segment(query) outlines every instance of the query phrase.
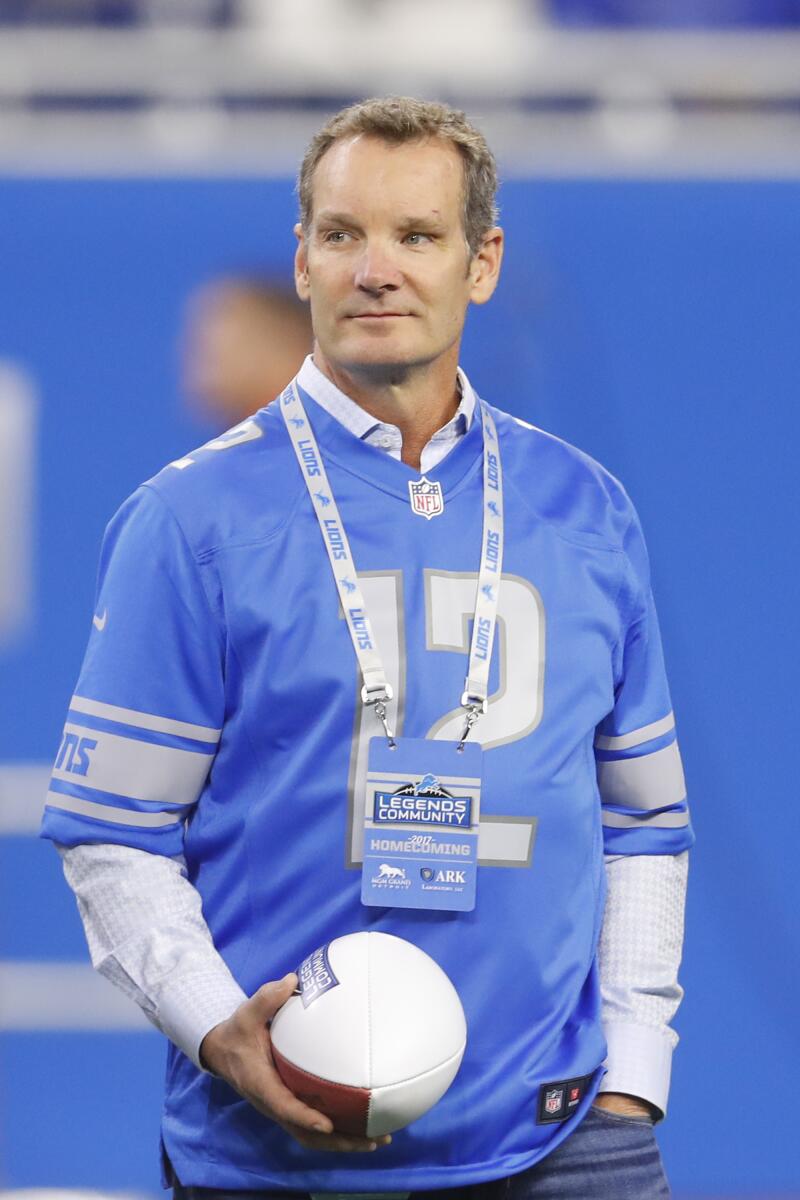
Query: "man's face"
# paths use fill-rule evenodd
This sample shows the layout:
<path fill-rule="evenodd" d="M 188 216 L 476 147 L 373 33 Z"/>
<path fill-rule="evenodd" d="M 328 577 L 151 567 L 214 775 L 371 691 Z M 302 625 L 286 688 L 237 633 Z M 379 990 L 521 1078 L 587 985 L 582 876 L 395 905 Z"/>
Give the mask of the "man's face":
<path fill-rule="evenodd" d="M 335 143 L 317 165 L 313 183 L 313 216 L 307 235 L 297 226 L 296 280 L 299 296 L 310 301 L 316 343 L 327 361 L 350 370 L 401 369 L 430 363 L 458 346 L 468 303 L 488 300 L 495 285 L 503 239 L 496 236 L 492 253 L 470 258 L 463 226 L 463 166 L 456 147 L 438 138 L 393 146 L 373 137 L 361 136 Z"/>

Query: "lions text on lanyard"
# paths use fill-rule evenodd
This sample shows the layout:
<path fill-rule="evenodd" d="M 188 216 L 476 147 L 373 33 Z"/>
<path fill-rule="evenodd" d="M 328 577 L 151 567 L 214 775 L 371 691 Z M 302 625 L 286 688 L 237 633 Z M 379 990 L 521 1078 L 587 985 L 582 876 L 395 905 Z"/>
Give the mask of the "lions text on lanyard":
<path fill-rule="evenodd" d="M 475 905 L 482 763 L 480 746 L 467 740 L 472 727 L 487 707 L 489 671 L 496 624 L 503 551 L 503 499 L 501 466 L 494 420 L 483 406 L 484 459 L 483 535 L 469 663 L 461 702 L 465 712 L 465 726 L 460 742 L 393 737 L 385 709 L 392 697 L 345 531 L 311 424 L 295 383 L 282 394 L 280 407 L 320 528 L 363 681 L 362 703 L 374 706 L 387 736 L 371 738 L 368 760 L 361 898 L 366 905 L 470 911 Z M 417 503 L 411 490 L 412 508 Z"/>

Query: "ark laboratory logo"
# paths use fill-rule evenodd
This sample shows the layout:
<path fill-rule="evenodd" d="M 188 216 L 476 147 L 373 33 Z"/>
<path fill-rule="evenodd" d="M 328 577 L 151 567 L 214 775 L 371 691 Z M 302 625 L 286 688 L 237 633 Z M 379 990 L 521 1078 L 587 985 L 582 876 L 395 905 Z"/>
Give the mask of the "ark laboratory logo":
<path fill-rule="evenodd" d="M 435 869 L 423 866 L 420 870 L 420 877 L 423 883 L 435 883 L 439 885 L 450 885 L 451 889 L 456 886 L 466 887 L 466 871 L 462 869 L 448 868 Z"/>

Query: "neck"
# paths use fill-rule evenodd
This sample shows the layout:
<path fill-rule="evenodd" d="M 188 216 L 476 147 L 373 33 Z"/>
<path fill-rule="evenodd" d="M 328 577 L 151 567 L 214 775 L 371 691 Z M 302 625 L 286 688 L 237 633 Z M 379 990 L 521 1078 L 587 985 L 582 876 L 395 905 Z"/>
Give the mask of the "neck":
<path fill-rule="evenodd" d="M 361 367 L 345 366 L 331 362 L 315 343 L 313 358 L 316 366 L 345 394 L 379 422 L 396 425 L 402 436 L 402 461 L 416 469 L 420 468 L 421 452 L 432 436 L 454 416 L 459 404 L 459 391 L 457 381 L 457 346 L 454 353 L 443 356 L 431 363 L 413 367 Z"/>

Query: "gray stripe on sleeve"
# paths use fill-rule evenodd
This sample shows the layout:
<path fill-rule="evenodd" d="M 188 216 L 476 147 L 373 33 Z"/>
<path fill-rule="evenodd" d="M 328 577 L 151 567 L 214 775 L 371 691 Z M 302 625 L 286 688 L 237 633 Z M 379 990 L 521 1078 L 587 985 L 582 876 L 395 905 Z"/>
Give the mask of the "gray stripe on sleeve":
<path fill-rule="evenodd" d="M 597 763 L 598 784 L 603 803 L 621 807 L 648 811 L 677 804 L 686 798 L 685 780 L 677 741 L 667 746 L 650 754 L 637 757 Z"/>
<path fill-rule="evenodd" d="M 183 820 L 185 814 L 181 812 L 142 812 L 114 807 L 59 793 L 48 792 L 46 802 L 47 806 L 80 815 L 84 815 L 100 820 L 116 824 L 140 827 L 156 828 L 174 824 Z"/>
<path fill-rule="evenodd" d="M 190 738 L 216 745 L 221 737 L 221 730 L 173 719 L 92 700 L 75 694 L 70 703 L 71 710 L 144 729 Z"/>
<path fill-rule="evenodd" d="M 651 815 L 628 815 L 604 810 L 602 816 L 602 822 L 605 827 L 622 828 L 683 828 L 689 824 L 689 811 L 656 813 Z"/>
<path fill-rule="evenodd" d="M 667 716 L 657 721 L 624 734 L 616 736 L 596 735 L 594 744 L 597 749 L 612 750 L 620 750 L 637 746 L 668 732 L 675 726 L 674 715 L 671 711 Z"/>
<path fill-rule="evenodd" d="M 90 750 L 90 762 L 86 775 L 87 785 L 97 790 L 158 805 L 169 803 L 192 804 L 198 799 L 213 761 L 213 753 L 185 749 L 138 740 L 102 730 L 91 730 L 94 748 Z M 60 765 L 60 759 L 53 769 L 53 779 L 75 784 L 75 773 L 67 768 L 70 764 Z M 77 742 L 86 734 L 84 728 L 68 721 L 64 728 L 65 734 L 71 734 Z"/>

